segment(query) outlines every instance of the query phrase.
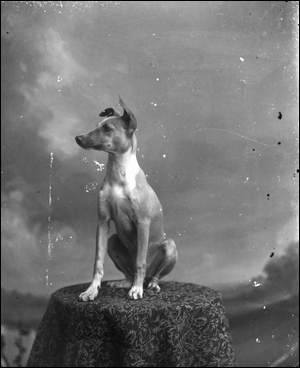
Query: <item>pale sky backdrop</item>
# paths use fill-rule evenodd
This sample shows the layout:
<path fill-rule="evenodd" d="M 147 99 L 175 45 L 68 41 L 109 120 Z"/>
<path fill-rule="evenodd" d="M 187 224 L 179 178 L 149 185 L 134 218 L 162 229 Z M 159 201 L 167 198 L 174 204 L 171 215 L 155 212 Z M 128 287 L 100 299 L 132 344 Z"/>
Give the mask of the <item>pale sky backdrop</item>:
<path fill-rule="evenodd" d="M 98 191 L 105 175 L 107 154 L 81 149 L 75 142 L 75 136 L 93 129 L 100 120 L 99 113 L 105 108 L 112 106 L 118 109 L 118 93 L 134 113 L 138 122 L 138 161 L 163 204 L 165 231 L 177 243 L 179 258 L 176 267 L 166 279 L 212 286 L 223 283 L 244 282 L 260 274 L 271 255 L 280 256 L 292 241 L 298 242 L 298 194 L 299 174 L 298 151 L 298 61 L 297 21 L 298 2 L 272 1 L 123 1 L 118 2 L 74 1 L 23 2 L 5 1 L 1 4 L 1 126 L 2 132 L 1 159 L 2 239 L 1 243 L 2 287 L 46 295 L 63 286 L 92 280 L 97 220 L 96 204 Z M 105 279 L 122 278 L 107 255 L 105 262 Z"/>

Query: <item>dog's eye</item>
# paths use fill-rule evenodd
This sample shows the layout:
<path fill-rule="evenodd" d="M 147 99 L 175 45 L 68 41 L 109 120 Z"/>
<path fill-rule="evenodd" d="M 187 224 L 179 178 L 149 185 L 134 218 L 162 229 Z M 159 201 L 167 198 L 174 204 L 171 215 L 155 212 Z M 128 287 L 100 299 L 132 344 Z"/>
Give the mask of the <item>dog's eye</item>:
<path fill-rule="evenodd" d="M 106 125 L 103 125 L 103 131 L 105 132 L 109 132 L 113 130 L 110 126 Z"/>

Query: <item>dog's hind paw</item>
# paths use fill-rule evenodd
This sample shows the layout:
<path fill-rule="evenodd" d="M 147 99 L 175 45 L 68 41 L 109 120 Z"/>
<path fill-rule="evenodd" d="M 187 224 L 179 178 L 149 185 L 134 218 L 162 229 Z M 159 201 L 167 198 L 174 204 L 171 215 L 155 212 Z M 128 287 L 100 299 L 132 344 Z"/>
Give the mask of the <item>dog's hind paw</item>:
<path fill-rule="evenodd" d="M 132 281 L 125 279 L 123 280 L 112 281 L 108 282 L 108 286 L 110 287 L 123 288 L 130 288 L 132 285 Z"/>
<path fill-rule="evenodd" d="M 156 283 L 158 282 L 152 282 L 152 281 L 148 284 L 148 288 L 146 289 L 151 290 L 158 292 L 160 291 L 160 288 L 158 284 Z"/>

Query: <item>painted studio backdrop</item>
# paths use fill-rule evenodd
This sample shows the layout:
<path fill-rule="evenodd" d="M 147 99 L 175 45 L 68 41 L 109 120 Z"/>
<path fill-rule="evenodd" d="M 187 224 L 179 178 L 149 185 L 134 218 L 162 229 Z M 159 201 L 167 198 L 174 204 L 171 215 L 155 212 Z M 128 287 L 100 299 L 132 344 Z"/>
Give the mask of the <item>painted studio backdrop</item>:
<path fill-rule="evenodd" d="M 292 366 L 298 363 L 298 295 L 299 253 L 297 192 L 299 180 L 298 151 L 298 2 L 272 1 L 192 1 L 106 1 L 4 1 L 1 5 L 1 159 L 2 238 L 1 243 L 3 364 L 25 364 L 36 329 L 42 317 L 51 293 L 64 286 L 91 281 L 94 260 L 97 219 L 97 195 L 105 175 L 107 153 L 83 150 L 75 143 L 75 136 L 92 130 L 100 120 L 99 112 L 111 106 L 121 111 L 118 101 L 119 93 L 138 119 L 138 161 L 163 205 L 165 232 L 177 243 L 179 259 L 173 271 L 165 279 L 206 285 L 222 292 L 229 319 L 238 366 Z M 122 278 L 107 255 L 104 280 Z"/>

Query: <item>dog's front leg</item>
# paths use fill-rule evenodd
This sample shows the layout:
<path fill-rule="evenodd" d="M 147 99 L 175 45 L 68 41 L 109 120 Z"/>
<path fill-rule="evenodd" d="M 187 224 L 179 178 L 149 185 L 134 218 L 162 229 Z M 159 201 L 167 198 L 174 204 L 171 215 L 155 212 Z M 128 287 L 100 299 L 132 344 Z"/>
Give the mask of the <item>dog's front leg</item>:
<path fill-rule="evenodd" d="M 96 243 L 96 251 L 94 269 L 93 278 L 92 282 L 86 291 L 80 294 L 79 299 L 83 301 L 94 300 L 97 296 L 99 290 L 101 286 L 101 281 L 104 275 L 103 266 L 105 256 L 107 248 L 108 235 L 109 227 L 109 221 L 105 220 L 100 220 L 97 228 Z"/>
<path fill-rule="evenodd" d="M 146 272 L 146 263 L 147 253 L 149 238 L 149 230 L 150 222 L 147 218 L 146 220 L 139 220 L 137 224 L 137 238 L 138 242 L 137 247 L 137 253 L 135 267 L 133 284 L 128 294 L 130 299 L 139 299 L 143 298 L 143 284 Z"/>

